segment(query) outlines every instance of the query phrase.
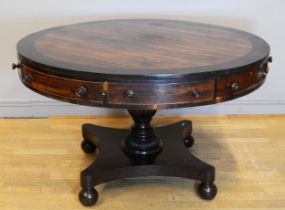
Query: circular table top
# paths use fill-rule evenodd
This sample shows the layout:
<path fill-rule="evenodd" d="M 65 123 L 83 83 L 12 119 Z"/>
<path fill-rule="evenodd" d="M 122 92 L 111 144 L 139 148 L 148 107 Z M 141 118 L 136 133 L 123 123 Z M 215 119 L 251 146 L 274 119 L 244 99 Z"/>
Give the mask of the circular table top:
<path fill-rule="evenodd" d="M 24 84 L 31 89 L 43 95 L 68 102 L 94 106 L 134 109 L 154 109 L 195 106 L 215 103 L 232 99 L 248 94 L 262 85 L 268 72 L 268 66 L 270 47 L 264 40 L 252 34 L 235 29 L 199 23 L 169 20 L 110 20 L 84 23 L 52 28 L 29 35 L 18 42 L 17 48 L 20 65 L 14 65 L 21 67 L 20 76 Z"/>
<path fill-rule="evenodd" d="M 26 61 L 56 73 L 75 75 L 79 73 L 86 73 L 87 78 L 103 76 L 110 78 L 115 77 L 119 75 L 128 76 L 138 75 L 144 77 L 166 77 L 173 78 L 182 75 L 189 75 L 197 73 L 220 71 L 234 69 L 247 66 L 265 59 L 269 54 L 269 46 L 264 40 L 256 36 L 243 31 L 229 28 L 199 23 L 167 20 L 139 20 L 110 20 L 84 23 L 53 28 L 38 32 L 30 35 L 24 38 L 19 42 L 17 47 L 20 58 Z"/>

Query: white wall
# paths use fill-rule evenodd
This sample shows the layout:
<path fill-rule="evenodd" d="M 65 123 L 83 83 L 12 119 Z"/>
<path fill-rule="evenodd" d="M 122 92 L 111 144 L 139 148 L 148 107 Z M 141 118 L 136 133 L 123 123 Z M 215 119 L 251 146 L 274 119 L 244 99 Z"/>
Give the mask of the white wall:
<path fill-rule="evenodd" d="M 159 113 L 179 114 L 200 113 L 214 114 L 219 113 L 285 113 L 285 73 L 283 66 L 285 47 L 284 41 L 285 35 L 285 0 L 241 0 L 237 1 L 221 0 L 110 0 L 51 0 L 47 1 L 31 0 L 0 0 L 0 69 L 0 117 L 24 117 L 75 114 L 92 114 L 121 113 L 121 110 L 110 110 L 73 105 L 55 101 L 41 96 L 32 92 L 21 85 L 16 72 L 11 70 L 11 63 L 17 61 L 15 47 L 18 40 L 24 36 L 35 31 L 58 25 L 69 24 L 85 21 L 120 18 L 156 18 L 177 19 L 195 21 L 218 24 L 237 28 L 254 33 L 262 37 L 270 43 L 274 60 L 267 80 L 264 86 L 248 96 L 229 102 L 216 105 L 184 109 L 163 110 Z"/>

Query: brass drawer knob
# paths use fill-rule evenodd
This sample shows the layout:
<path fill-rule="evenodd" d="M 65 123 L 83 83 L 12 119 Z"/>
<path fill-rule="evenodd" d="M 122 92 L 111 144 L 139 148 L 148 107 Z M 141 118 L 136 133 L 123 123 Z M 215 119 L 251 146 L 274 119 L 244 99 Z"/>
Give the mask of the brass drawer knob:
<path fill-rule="evenodd" d="M 132 98 L 135 94 L 133 90 L 128 90 L 123 94 L 128 98 Z"/>
<path fill-rule="evenodd" d="M 87 91 L 85 87 L 81 86 L 83 87 L 79 87 L 79 88 L 75 90 L 75 94 L 80 97 L 84 96 L 85 94 L 86 96 Z"/>
<path fill-rule="evenodd" d="M 198 98 L 200 97 L 200 92 L 198 90 L 194 88 L 193 90 L 192 88 L 191 94 L 193 97 Z"/>
<path fill-rule="evenodd" d="M 232 91 L 237 91 L 239 88 L 239 84 L 235 82 L 228 84 L 228 87 L 230 87 Z"/>

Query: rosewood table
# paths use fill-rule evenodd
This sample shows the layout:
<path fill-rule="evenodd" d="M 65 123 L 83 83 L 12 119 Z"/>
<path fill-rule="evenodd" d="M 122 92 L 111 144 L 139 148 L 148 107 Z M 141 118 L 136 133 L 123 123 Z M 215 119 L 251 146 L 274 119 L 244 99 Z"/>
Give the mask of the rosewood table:
<path fill-rule="evenodd" d="M 72 103 L 100 107 L 127 109 L 134 122 L 133 126 L 129 130 L 109 128 L 85 123 L 82 127 L 83 140 L 81 146 L 85 153 L 95 153 L 97 159 L 90 166 L 81 172 L 81 181 L 82 189 L 79 194 L 79 198 L 83 205 L 89 206 L 96 203 L 98 194 L 94 187 L 99 184 L 118 179 L 143 176 L 174 176 L 192 179 L 200 181 L 197 190 L 202 199 L 213 199 L 217 192 L 217 188 L 214 184 L 215 174 L 215 168 L 193 156 L 187 149 L 193 145 L 192 128 L 192 121 L 185 120 L 166 126 L 154 128 L 151 124 L 152 118 L 158 109 L 162 109 L 197 106 L 212 104 L 237 98 L 254 91 L 264 83 L 268 70 L 268 62 L 271 62 L 269 45 L 262 39 L 250 33 L 230 28 L 198 23 L 167 20 L 145 20 L 113 20 L 84 23 L 53 28 L 34 33 L 20 40 L 17 46 L 19 64 L 13 64 L 13 69 L 18 68 L 21 80 L 25 86 L 45 96 Z"/>

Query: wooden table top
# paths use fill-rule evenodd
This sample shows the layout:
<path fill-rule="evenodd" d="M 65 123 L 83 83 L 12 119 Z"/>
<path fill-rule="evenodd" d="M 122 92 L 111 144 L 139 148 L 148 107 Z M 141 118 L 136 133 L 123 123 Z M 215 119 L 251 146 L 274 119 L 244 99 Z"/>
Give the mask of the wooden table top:
<path fill-rule="evenodd" d="M 49 66 L 51 68 L 57 68 L 57 71 L 67 72 L 74 71 L 73 74 L 80 72 L 87 72 L 112 75 L 175 75 L 226 70 L 246 66 L 261 60 L 268 56 L 269 52 L 269 47 L 267 43 L 257 36 L 238 30 L 223 27 L 191 22 L 160 20 L 113 20 L 109 21 L 101 21 L 77 24 L 49 29 L 28 36 L 21 40 L 18 45 L 19 56 L 39 65 Z"/>
<path fill-rule="evenodd" d="M 121 107 L 146 108 L 160 107 L 165 108 L 214 103 L 235 98 L 253 91 L 263 83 L 264 78 L 260 72 L 267 72 L 267 65 L 270 52 L 270 47 L 264 40 L 252 34 L 235 29 L 199 23 L 170 20 L 150 20 L 139 19 L 135 20 L 111 20 L 91 22 L 52 28 L 32 34 L 19 41 L 17 47 L 18 55 L 23 71 L 34 71 L 38 74 L 83 81 L 98 82 L 99 88 L 103 94 L 115 98 L 113 102 L 109 104 L 110 100 L 102 99 L 99 104 L 105 107 Z M 156 89 L 154 95 L 147 99 L 142 97 L 143 93 L 136 99 L 139 101 L 126 101 L 121 98 L 117 98 L 109 92 L 110 88 L 115 91 L 129 91 L 133 95 L 135 89 L 151 93 Z M 190 98 L 187 103 L 180 100 L 185 97 L 186 91 L 194 89 L 205 90 L 201 98 L 193 104 Z M 236 80 L 244 88 L 242 93 L 238 91 L 229 96 L 229 82 L 236 83 Z M 75 101 L 64 98 L 68 101 L 83 104 L 89 104 L 98 106 L 98 104 L 86 99 L 87 98 Z M 238 78 L 228 81 L 219 79 L 224 77 L 233 76 L 241 73 Z M 177 92 L 183 92 L 178 101 L 170 98 Z M 36 91 L 43 93 L 38 88 L 31 84 L 29 87 Z M 256 79 L 247 83 L 249 74 Z M 63 97 L 57 93 L 51 96 L 59 99 Z M 169 94 L 162 99 L 158 99 L 159 94 Z M 111 85 L 120 83 L 119 87 Z M 73 81 L 66 81 L 70 85 Z M 44 85 L 49 87 L 50 83 Z M 177 85 L 173 88 L 171 84 Z M 125 87 L 129 82 L 130 86 Z M 46 95 L 50 96 L 50 91 Z M 192 83 L 196 84 L 195 88 Z"/>

